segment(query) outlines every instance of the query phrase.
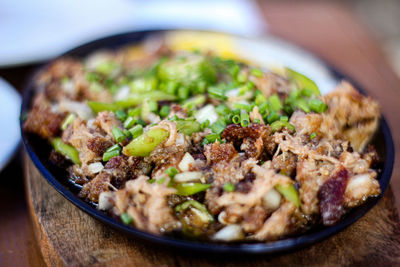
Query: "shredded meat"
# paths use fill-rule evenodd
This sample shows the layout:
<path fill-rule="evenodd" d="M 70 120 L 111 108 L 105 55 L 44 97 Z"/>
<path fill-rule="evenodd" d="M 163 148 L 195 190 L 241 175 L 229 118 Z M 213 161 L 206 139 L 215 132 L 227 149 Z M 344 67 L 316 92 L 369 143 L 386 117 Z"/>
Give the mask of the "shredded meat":
<path fill-rule="evenodd" d="M 146 230 L 153 233 L 161 233 L 165 231 L 169 231 L 180 226 L 167 202 L 167 197 L 176 193 L 175 189 L 162 185 L 156 183 L 150 184 L 147 176 L 141 176 L 136 179 L 127 182 L 125 188 L 121 190 L 117 193 L 116 202 L 118 202 L 117 208 L 119 213 L 127 212 L 133 219 L 135 226 L 140 229 Z"/>

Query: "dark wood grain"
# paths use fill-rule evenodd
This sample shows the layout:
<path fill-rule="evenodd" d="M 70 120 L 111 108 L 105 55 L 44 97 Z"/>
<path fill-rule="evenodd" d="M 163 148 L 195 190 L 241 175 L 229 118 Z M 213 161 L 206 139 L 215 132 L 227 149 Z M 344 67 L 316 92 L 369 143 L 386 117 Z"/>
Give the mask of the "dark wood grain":
<path fill-rule="evenodd" d="M 393 202 L 393 195 L 390 188 L 382 200 L 364 217 L 348 228 L 333 237 L 312 246 L 293 253 L 270 257 L 244 257 L 232 259 L 228 257 L 210 257 L 205 255 L 181 253 L 174 251 L 169 251 L 146 244 L 134 239 L 130 239 L 122 234 L 111 229 L 84 213 L 67 201 L 47 183 L 28 158 L 26 158 L 26 183 L 30 210 L 36 232 L 45 262 L 51 266 L 87 266 L 91 265 L 106 266 L 170 266 L 174 265 L 187 266 L 260 266 L 267 264 L 283 266 L 306 266 L 361 264 L 393 265 L 400 262 L 400 237 L 399 218 Z"/>

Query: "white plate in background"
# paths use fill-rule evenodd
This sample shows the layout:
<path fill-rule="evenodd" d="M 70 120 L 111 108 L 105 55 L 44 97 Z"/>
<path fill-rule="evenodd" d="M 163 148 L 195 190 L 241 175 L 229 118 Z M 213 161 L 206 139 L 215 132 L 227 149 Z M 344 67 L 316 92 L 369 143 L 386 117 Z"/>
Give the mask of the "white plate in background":
<path fill-rule="evenodd" d="M 21 102 L 21 97 L 18 93 L 10 84 L 0 77 L 0 144 L 0 172 L 10 160 L 16 151 L 18 147 L 20 140 L 20 134 L 19 117 Z"/>

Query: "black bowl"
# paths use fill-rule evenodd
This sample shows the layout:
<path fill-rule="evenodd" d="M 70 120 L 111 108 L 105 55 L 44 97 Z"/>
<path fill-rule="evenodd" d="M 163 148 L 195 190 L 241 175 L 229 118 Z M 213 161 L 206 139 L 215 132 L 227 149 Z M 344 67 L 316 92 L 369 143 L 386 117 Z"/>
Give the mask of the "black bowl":
<path fill-rule="evenodd" d="M 102 222 L 132 237 L 167 248 L 174 248 L 200 252 L 232 254 L 270 254 L 292 250 L 315 243 L 342 230 L 356 221 L 369 211 L 380 200 L 388 186 L 392 173 L 394 157 L 394 146 L 390 130 L 386 120 L 382 117 L 379 128 L 372 142 L 377 150 L 381 163 L 379 175 L 379 181 L 382 192 L 380 196 L 370 199 L 362 205 L 350 211 L 336 225 L 328 227 L 320 225 L 302 234 L 277 241 L 265 243 L 243 243 L 225 244 L 208 242 L 192 241 L 166 236 L 159 236 L 127 226 L 103 213 L 77 196 L 77 188 L 69 183 L 65 171 L 51 164 L 48 159 L 51 148 L 48 143 L 33 135 L 27 133 L 21 129 L 22 139 L 26 149 L 32 161 L 47 181 L 62 195 L 80 209 Z M 162 32 L 151 30 L 120 34 L 108 37 L 91 42 L 66 52 L 63 56 L 83 57 L 98 49 L 105 48 L 117 48 L 128 44 L 140 42 L 150 35 Z M 29 81 L 25 89 L 22 105 L 21 116 L 29 110 L 34 93 L 33 86 L 35 77 L 46 65 L 36 71 Z M 337 79 L 351 80 L 328 65 L 327 67 Z"/>

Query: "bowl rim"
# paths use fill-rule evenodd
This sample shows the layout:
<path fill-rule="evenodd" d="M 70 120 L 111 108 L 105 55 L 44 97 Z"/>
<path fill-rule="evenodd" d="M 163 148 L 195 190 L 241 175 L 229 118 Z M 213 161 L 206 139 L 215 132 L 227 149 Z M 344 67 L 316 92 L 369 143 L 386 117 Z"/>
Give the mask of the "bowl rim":
<path fill-rule="evenodd" d="M 378 131 L 382 131 L 383 137 L 385 143 L 386 159 L 379 181 L 382 193 L 379 196 L 368 200 L 367 202 L 351 211 L 335 225 L 328 227 L 323 227 L 321 230 L 306 232 L 300 235 L 280 240 L 263 243 L 233 243 L 229 244 L 225 243 L 201 242 L 174 238 L 167 236 L 153 234 L 121 223 L 95 208 L 80 198 L 65 186 L 59 182 L 45 166 L 33 149 L 28 139 L 28 135 L 23 129 L 23 119 L 20 120 L 20 126 L 22 141 L 29 156 L 33 163 L 47 182 L 61 194 L 65 198 L 81 210 L 90 215 L 99 221 L 132 237 L 167 248 L 178 249 L 182 249 L 194 252 L 205 252 L 215 254 L 272 254 L 290 251 L 316 243 L 333 235 L 343 230 L 366 214 L 383 196 L 389 184 L 392 175 L 394 160 L 394 145 L 390 128 L 382 114 Z M 101 43 L 115 43 L 117 40 L 127 38 L 137 38 L 134 36 L 139 35 L 138 39 L 131 42 L 127 42 L 123 44 L 117 44 L 116 47 L 125 45 L 129 43 L 138 43 L 145 37 L 152 34 L 171 31 L 180 31 L 183 29 L 164 29 L 160 30 L 154 29 L 121 33 L 90 41 L 67 51 L 58 57 L 52 59 L 35 69 L 30 76 L 24 88 L 21 109 L 21 118 L 29 109 L 34 92 L 32 90 L 35 78 L 38 74 L 50 64 L 59 58 L 65 56 L 87 49 L 83 54 L 88 54 L 102 47 Z M 307 53 L 318 59 L 335 78 L 339 80 L 347 80 L 364 95 L 366 93 L 361 87 L 350 78 L 343 74 L 310 51 L 274 35 L 267 35 L 271 37 Z M 219 32 L 231 36 L 250 39 L 257 39 L 227 33 Z M 214 31 L 190 30 L 196 32 L 212 32 Z"/>

